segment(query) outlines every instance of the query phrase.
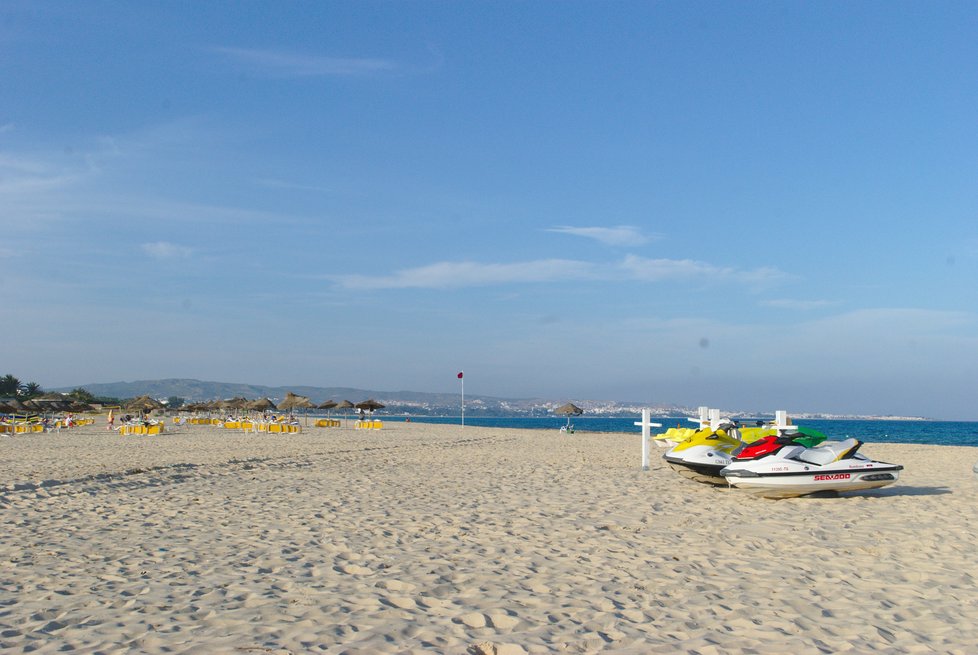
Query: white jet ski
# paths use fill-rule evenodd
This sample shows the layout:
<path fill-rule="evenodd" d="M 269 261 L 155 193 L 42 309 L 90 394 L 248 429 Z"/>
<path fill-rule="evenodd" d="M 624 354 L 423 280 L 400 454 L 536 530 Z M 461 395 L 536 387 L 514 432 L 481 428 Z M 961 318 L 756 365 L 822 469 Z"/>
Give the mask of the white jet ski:
<path fill-rule="evenodd" d="M 896 482 L 904 466 L 871 460 L 857 451 L 863 443 L 853 438 L 840 442 L 826 443 L 820 446 L 808 448 L 784 437 L 768 436 L 744 447 L 734 455 L 734 461 L 719 472 L 730 485 L 755 492 L 765 497 L 774 498 L 796 497 L 821 492 L 841 492 L 879 488 Z"/>
<path fill-rule="evenodd" d="M 815 446 L 825 440 L 825 435 L 813 430 L 792 425 L 788 421 L 786 412 L 776 412 L 778 418 L 775 423 L 760 424 L 752 427 L 740 427 L 734 420 L 720 417 L 719 411 L 700 407 L 700 430 L 693 432 L 680 441 L 664 455 L 665 461 L 682 476 L 700 482 L 717 486 L 728 486 L 728 482 L 721 474 L 722 470 L 733 462 L 733 453 L 744 446 L 767 436 L 789 435 L 794 443 L 807 447 Z"/>

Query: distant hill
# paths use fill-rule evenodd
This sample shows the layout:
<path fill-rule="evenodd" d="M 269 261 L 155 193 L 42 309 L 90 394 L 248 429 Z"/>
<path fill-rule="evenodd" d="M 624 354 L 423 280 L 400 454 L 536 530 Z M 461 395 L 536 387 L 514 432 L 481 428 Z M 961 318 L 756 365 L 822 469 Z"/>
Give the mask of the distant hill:
<path fill-rule="evenodd" d="M 309 397 L 316 404 L 329 400 L 349 400 L 354 403 L 373 398 L 385 405 L 388 412 L 436 415 L 454 415 L 460 412 L 460 394 L 431 393 L 412 391 L 381 391 L 345 387 L 275 386 L 182 379 L 160 379 L 105 383 L 91 383 L 80 386 L 97 396 L 124 399 L 146 395 L 160 399 L 179 397 L 189 402 L 240 397 L 251 399 L 267 397 L 274 402 L 283 398 L 290 392 Z M 475 416 L 549 415 L 552 409 L 565 403 L 569 399 L 519 399 L 472 395 L 466 395 L 466 413 Z M 589 413 L 612 414 L 621 413 L 636 414 L 638 404 L 607 401 L 574 401 Z M 668 408 L 674 412 L 686 412 L 684 408 Z M 54 391 L 71 391 L 67 388 Z"/>
<path fill-rule="evenodd" d="M 309 397 L 316 405 L 328 400 L 348 400 L 355 403 L 371 398 L 385 405 L 384 413 L 438 416 L 457 416 L 460 412 L 460 394 L 407 391 L 381 391 L 344 387 L 274 386 L 181 379 L 160 379 L 127 382 L 93 383 L 81 386 L 96 396 L 123 399 L 147 395 L 160 400 L 178 396 L 189 402 L 243 397 L 249 399 L 268 397 L 275 403 L 290 392 Z M 551 399 L 533 398 L 503 398 L 466 394 L 466 416 L 551 416 L 554 409 L 570 401 L 582 408 L 588 416 L 638 416 L 643 408 L 649 407 L 655 417 L 696 416 L 696 408 L 673 405 L 652 405 L 648 403 L 568 398 Z M 840 419 L 851 418 L 921 420 L 921 417 L 873 416 L 793 412 L 792 417 L 798 419 Z M 773 417 L 771 413 L 723 410 L 723 414 L 728 416 Z M 53 389 L 67 393 L 71 388 Z"/>
<path fill-rule="evenodd" d="M 444 402 L 450 399 L 454 402 L 458 400 L 457 394 L 437 394 L 407 391 L 385 392 L 345 387 L 285 386 L 272 386 L 187 379 L 159 379 L 126 382 L 96 383 L 81 385 L 85 389 L 98 396 L 125 398 L 147 395 L 157 398 L 176 396 L 192 401 L 196 401 L 238 397 L 255 398 L 268 397 L 274 400 L 284 398 L 288 391 L 308 397 L 313 401 L 319 403 L 329 399 L 358 401 L 377 396 L 395 397 L 407 401 Z"/>
<path fill-rule="evenodd" d="M 289 391 L 308 397 L 313 401 L 319 403 L 331 398 L 339 400 L 346 399 L 356 402 L 370 397 L 373 392 L 359 389 L 338 387 L 325 388 L 321 387 L 303 386 L 276 387 L 252 384 L 206 381 L 191 379 L 160 379 L 156 380 L 139 380 L 128 382 L 96 383 L 80 385 L 97 396 L 128 398 L 148 395 L 155 398 L 180 397 L 188 401 L 198 401 L 242 397 L 252 399 L 268 397 L 274 400 L 284 398 Z"/>

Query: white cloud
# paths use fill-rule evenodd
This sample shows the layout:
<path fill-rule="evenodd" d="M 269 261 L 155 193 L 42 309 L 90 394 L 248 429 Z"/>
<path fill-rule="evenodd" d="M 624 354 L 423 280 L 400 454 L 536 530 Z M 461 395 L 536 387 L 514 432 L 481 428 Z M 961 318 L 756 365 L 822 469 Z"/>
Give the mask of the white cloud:
<path fill-rule="evenodd" d="M 167 259 L 184 259 L 189 257 L 193 252 L 191 248 L 163 241 L 156 241 L 158 242 L 144 243 L 141 247 L 144 252 L 153 258 L 162 260 Z"/>
<path fill-rule="evenodd" d="M 633 246 L 642 245 L 654 238 L 660 238 L 656 235 L 651 237 L 643 234 L 638 228 L 633 226 L 599 227 L 554 226 L 546 231 L 590 238 L 609 245 L 618 246 Z"/>
<path fill-rule="evenodd" d="M 689 259 L 682 259 L 646 258 L 633 255 L 628 255 L 621 264 L 622 268 L 635 278 L 650 281 L 659 281 L 672 278 L 707 277 L 719 277 L 728 275 L 732 273 L 732 269 L 718 267 L 702 262 Z"/>
<path fill-rule="evenodd" d="M 603 264 L 577 260 L 549 259 L 512 263 L 443 262 L 402 270 L 386 276 L 350 275 L 330 276 L 338 285 L 350 289 L 439 288 L 456 288 L 530 282 L 554 282 L 574 280 L 626 280 L 653 283 L 670 280 L 731 282 L 753 286 L 767 284 L 787 276 L 773 267 L 745 270 L 718 266 L 693 260 L 651 259 L 629 255 L 620 264 Z"/>
<path fill-rule="evenodd" d="M 651 282 L 656 282 L 671 279 L 701 279 L 711 281 L 731 281 L 755 285 L 766 284 L 786 278 L 786 274 L 773 267 L 763 267 L 755 269 L 740 269 L 729 267 L 722 267 L 691 259 L 646 258 L 634 255 L 627 255 L 620 266 L 633 279 Z"/>
<path fill-rule="evenodd" d="M 426 266 L 402 270 L 388 276 L 375 276 L 353 275 L 337 276 L 333 279 L 342 286 L 351 289 L 445 288 L 456 288 L 511 283 L 542 282 L 589 278 L 594 275 L 595 266 L 587 262 L 557 259 L 548 259 L 505 264 L 489 264 L 473 262 L 440 262 Z"/>
<path fill-rule="evenodd" d="M 83 174 L 81 170 L 68 170 L 37 158 L 23 155 L 8 155 L 0 154 L 0 194 L 17 194 L 58 188 L 79 180 Z"/>
<path fill-rule="evenodd" d="M 389 60 L 374 58 L 343 58 L 296 54 L 271 50 L 225 47 L 217 47 L 212 50 L 224 55 L 261 73 L 279 77 L 307 77 L 360 75 L 395 70 L 398 66 Z"/>

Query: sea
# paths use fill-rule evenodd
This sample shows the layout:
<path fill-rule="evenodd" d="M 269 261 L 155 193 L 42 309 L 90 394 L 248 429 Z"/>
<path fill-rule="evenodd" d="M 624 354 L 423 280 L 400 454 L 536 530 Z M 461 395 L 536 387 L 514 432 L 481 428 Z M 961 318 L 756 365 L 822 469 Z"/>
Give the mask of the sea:
<path fill-rule="evenodd" d="M 796 424 L 820 431 L 831 440 L 841 440 L 852 437 L 867 443 L 878 442 L 970 446 L 978 446 L 978 422 L 913 420 L 836 419 L 797 419 Z M 465 425 L 491 427 L 556 431 L 567 424 L 567 417 L 473 417 L 465 416 Z M 575 432 L 598 433 L 634 433 L 640 436 L 641 428 L 635 424 L 641 417 L 596 417 L 578 416 L 571 419 Z M 399 417 L 390 416 L 384 419 L 444 424 L 461 424 L 461 417 L 425 417 L 421 416 Z M 652 417 L 653 422 L 662 424 L 662 428 L 653 428 L 653 434 L 673 426 L 690 427 L 696 425 L 684 417 Z M 742 420 L 741 425 L 750 425 L 752 421 Z"/>

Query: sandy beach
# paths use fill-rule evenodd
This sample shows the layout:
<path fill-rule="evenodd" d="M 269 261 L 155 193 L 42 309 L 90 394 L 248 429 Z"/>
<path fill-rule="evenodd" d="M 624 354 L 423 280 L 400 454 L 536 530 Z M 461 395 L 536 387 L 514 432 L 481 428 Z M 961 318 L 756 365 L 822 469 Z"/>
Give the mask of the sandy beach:
<path fill-rule="evenodd" d="M 862 451 L 874 458 L 906 465 L 902 478 L 892 487 L 840 497 L 770 500 L 686 481 L 665 466 L 654 448 L 651 471 L 640 470 L 640 435 L 551 432 L 387 422 L 381 431 L 309 428 L 299 435 L 246 434 L 215 427 L 179 426 L 160 437 L 120 437 L 100 424 L 67 432 L 1 437 L 0 648 L 14 652 L 133 653 L 607 653 L 974 653 L 978 639 L 977 484 L 972 473 L 978 448 L 866 443 Z"/>

